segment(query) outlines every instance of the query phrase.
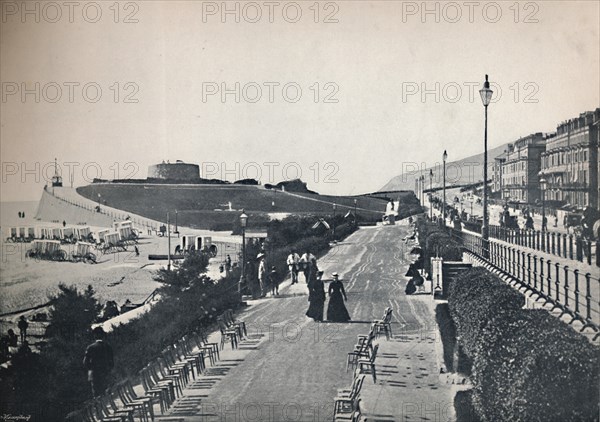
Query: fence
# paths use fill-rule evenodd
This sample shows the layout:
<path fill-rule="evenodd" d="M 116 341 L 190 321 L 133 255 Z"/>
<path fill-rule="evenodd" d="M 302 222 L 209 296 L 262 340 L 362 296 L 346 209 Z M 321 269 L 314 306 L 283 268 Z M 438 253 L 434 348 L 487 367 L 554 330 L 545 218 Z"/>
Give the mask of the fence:
<path fill-rule="evenodd" d="M 533 295 L 537 295 L 536 301 L 543 300 L 543 305 L 552 304 L 552 310 L 560 309 L 562 315 L 568 315 L 572 318 L 569 324 L 579 320 L 583 325 L 579 331 L 591 328 L 600 335 L 600 279 L 588 272 L 584 273 L 576 268 L 572 268 L 563 262 L 543 258 L 528 250 L 498 242 L 491 239 L 485 244 L 481 236 L 463 231 L 453 229 L 449 229 L 452 237 L 462 243 L 464 249 L 470 252 L 483 262 L 505 274 L 519 281 Z"/>
<path fill-rule="evenodd" d="M 592 266 L 594 261 L 596 266 L 600 267 L 600 241 L 593 241 L 569 234 L 547 231 L 516 229 L 508 229 L 503 227 L 491 225 L 489 228 L 489 237 L 495 238 L 506 242 L 525 247 L 564 258 L 581 262 L 585 262 Z"/>

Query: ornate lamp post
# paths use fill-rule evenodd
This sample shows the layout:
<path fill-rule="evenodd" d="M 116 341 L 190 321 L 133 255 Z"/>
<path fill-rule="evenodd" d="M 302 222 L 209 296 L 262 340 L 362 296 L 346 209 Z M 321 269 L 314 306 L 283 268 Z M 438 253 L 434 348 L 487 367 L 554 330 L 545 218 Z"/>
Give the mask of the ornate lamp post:
<path fill-rule="evenodd" d="M 432 194 L 432 185 L 433 173 L 432 169 L 430 169 L 429 176 L 430 181 L 429 188 L 429 200 L 430 216 L 430 220 L 432 220 L 433 215 Z"/>
<path fill-rule="evenodd" d="M 169 212 L 167 212 L 167 217 L 166 215 L 167 222 L 167 226 L 168 246 L 168 252 L 167 256 L 168 256 L 167 270 L 170 271 L 171 269 L 171 238 L 170 233 L 171 235 L 170 229 L 170 225 Z"/>
<path fill-rule="evenodd" d="M 246 255 L 245 234 L 247 225 L 248 215 L 246 215 L 244 210 L 242 210 L 242 214 L 240 216 L 240 223 L 242 230 L 242 259 L 241 274 L 238 286 L 238 291 L 241 300 L 243 286 L 245 286 L 246 264 Z"/>
<path fill-rule="evenodd" d="M 445 213 L 446 207 L 446 161 L 448 156 L 446 150 L 444 150 L 443 157 L 443 196 L 442 213 L 442 217 L 445 225 L 446 211 Z"/>
<path fill-rule="evenodd" d="M 335 240 L 336 228 L 335 218 L 336 216 L 336 207 L 337 207 L 336 203 L 333 203 L 333 209 L 332 228 L 332 232 L 334 240 Z"/>
<path fill-rule="evenodd" d="M 487 148 L 487 138 L 488 116 L 488 105 L 490 104 L 493 92 L 490 88 L 490 84 L 488 80 L 488 76 L 486 73 L 485 77 L 486 79 L 484 83 L 483 88 L 479 91 L 485 110 L 484 148 L 484 158 L 483 177 L 484 181 L 483 190 L 483 213 L 482 236 L 484 244 L 484 258 L 488 258 L 488 233 L 489 235 L 488 226 L 488 212 L 487 203 L 488 199 L 487 174 L 488 167 Z"/>

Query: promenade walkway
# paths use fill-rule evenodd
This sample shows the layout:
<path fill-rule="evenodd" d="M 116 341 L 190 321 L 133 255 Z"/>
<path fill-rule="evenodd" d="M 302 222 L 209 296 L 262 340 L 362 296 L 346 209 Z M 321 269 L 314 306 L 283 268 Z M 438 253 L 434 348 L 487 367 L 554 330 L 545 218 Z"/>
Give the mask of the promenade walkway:
<path fill-rule="evenodd" d="M 429 295 L 406 296 L 404 290 L 410 247 L 399 240 L 408 233 L 408 226 L 363 227 L 333 249 L 318 262 L 327 277 L 333 271 L 340 273 L 348 294 L 347 306 L 353 320 L 348 323 L 316 323 L 304 315 L 308 305 L 306 285 L 302 276 L 300 283 L 292 286 L 286 281 L 277 297 L 270 297 L 254 301 L 237 318 L 246 321 L 248 336 L 235 351 L 227 344 L 219 362 L 187 387 L 166 416 L 158 417 L 158 421 L 185 422 L 210 421 L 332 421 L 333 401 L 339 388 L 348 388 L 352 382 L 352 372 L 346 372 L 346 353 L 353 350 L 358 334 L 367 334 L 372 320 L 381 318 L 384 308 L 390 305 L 394 311 L 392 322 L 393 338 L 379 337 L 380 351 L 376 360 L 377 382 L 368 377 L 361 392 L 361 408 L 368 420 L 395 421 L 451 420 L 453 416 L 453 399 L 456 388 L 439 377 L 439 338 L 435 324 L 433 300 Z M 213 334 L 211 340 L 220 341 L 220 334 Z"/>

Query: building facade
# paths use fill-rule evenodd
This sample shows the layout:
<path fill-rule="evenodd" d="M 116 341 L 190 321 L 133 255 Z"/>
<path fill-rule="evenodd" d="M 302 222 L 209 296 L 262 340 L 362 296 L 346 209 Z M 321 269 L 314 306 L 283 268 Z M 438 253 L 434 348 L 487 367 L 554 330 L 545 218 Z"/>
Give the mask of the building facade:
<path fill-rule="evenodd" d="M 600 210 L 598 179 L 600 168 L 598 157 L 599 136 L 598 125 L 600 118 L 600 107 L 595 110 L 583 113 L 578 117 L 562 123 L 558 126 L 556 136 L 547 140 L 545 152 L 541 155 L 541 167 L 540 176 L 546 180 L 544 192 L 545 200 L 553 202 L 560 206 L 568 206 L 580 210 L 589 205 Z"/>
<path fill-rule="evenodd" d="M 537 204 L 541 199 L 541 193 L 539 179 L 541 156 L 545 149 L 548 136 L 540 132 L 526 136 L 509 145 L 505 153 L 505 158 L 501 168 L 502 198 L 508 202 L 526 204 Z"/>
<path fill-rule="evenodd" d="M 492 165 L 492 174 L 491 193 L 500 193 L 500 197 L 501 195 L 503 185 L 502 180 L 502 167 L 506 159 L 506 152 L 499 156 L 495 157 L 494 162 Z"/>

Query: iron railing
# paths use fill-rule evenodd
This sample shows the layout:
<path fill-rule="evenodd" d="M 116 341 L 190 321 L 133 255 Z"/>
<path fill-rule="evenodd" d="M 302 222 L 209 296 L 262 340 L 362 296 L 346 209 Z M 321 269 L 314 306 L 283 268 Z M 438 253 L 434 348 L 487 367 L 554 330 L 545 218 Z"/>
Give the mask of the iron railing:
<path fill-rule="evenodd" d="M 562 312 L 559 316 L 567 315 L 571 317 L 570 324 L 578 320 L 583 324 L 580 331 L 590 328 L 597 333 L 595 337 L 600 336 L 600 280 L 597 275 L 592 276 L 592 272 L 584 272 L 574 266 L 559 260 L 552 260 L 536 255 L 532 250 L 528 250 L 514 243 L 510 245 L 491 239 L 486 243 L 479 235 L 449 228 L 451 236 L 460 242 L 465 250 L 475 255 L 478 259 L 499 271 L 515 279 L 533 295 L 537 296 L 536 301 L 543 301 L 543 306 L 548 304 L 552 305 L 551 311 L 558 309 Z"/>
<path fill-rule="evenodd" d="M 516 229 L 509 229 L 499 226 L 491 225 L 489 228 L 489 237 L 497 239 L 519 246 L 525 247 L 566 259 L 575 260 L 600 267 L 600 241 L 593 241 L 574 235 L 548 231 Z"/>

